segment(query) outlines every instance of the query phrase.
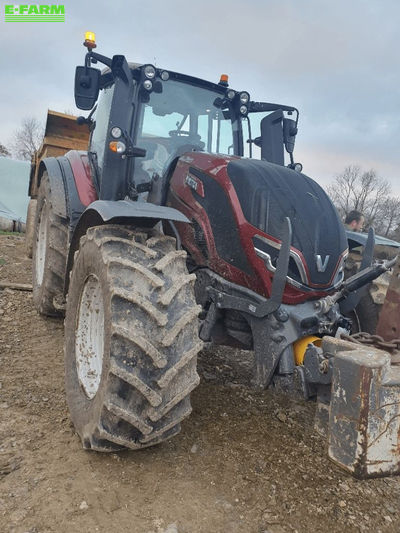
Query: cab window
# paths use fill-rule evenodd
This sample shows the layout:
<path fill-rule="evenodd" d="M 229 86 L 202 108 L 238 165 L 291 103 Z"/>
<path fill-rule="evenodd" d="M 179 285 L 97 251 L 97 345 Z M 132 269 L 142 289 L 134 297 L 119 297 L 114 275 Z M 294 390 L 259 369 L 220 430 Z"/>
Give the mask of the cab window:
<path fill-rule="evenodd" d="M 104 160 L 105 148 L 106 141 L 109 125 L 110 113 L 115 84 L 102 90 L 95 114 L 94 123 L 94 128 L 91 136 L 90 151 L 94 153 L 97 165 L 97 169 L 100 176 L 102 172 Z"/>

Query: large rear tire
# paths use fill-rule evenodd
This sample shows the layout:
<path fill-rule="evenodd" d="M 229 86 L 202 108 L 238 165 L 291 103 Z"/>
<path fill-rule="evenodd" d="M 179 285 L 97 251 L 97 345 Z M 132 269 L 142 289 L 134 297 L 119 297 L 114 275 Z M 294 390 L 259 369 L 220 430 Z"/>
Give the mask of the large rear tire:
<path fill-rule="evenodd" d="M 189 275 L 186 268 L 186 252 L 175 250 L 175 239 L 161 235 L 148 238 L 144 233 L 135 233 L 130 229 L 112 225 L 91 228 L 81 240 L 79 252 L 75 256 L 67 301 L 65 325 L 65 368 L 67 400 L 72 420 L 85 448 L 108 452 L 125 448 L 138 449 L 154 445 L 179 433 L 181 422 L 191 413 L 190 392 L 200 383 L 196 368 L 197 354 L 203 345 L 198 337 L 198 314 L 201 308 L 196 305 L 194 293 L 194 275 Z"/>
<path fill-rule="evenodd" d="M 54 213 L 52 193 L 47 172 L 43 173 L 38 195 L 35 223 L 35 233 L 33 243 L 33 297 L 34 305 L 41 314 L 52 316 L 57 316 L 63 314 L 62 301 L 68 246 L 68 220 L 59 216 Z"/>

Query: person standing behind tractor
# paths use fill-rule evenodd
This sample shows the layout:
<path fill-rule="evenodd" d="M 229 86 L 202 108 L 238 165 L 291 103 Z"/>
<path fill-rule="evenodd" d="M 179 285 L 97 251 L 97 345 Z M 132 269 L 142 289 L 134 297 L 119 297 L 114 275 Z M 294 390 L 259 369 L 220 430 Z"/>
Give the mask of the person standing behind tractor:
<path fill-rule="evenodd" d="M 357 232 L 361 232 L 363 228 L 365 220 L 365 219 L 364 215 L 360 212 L 356 210 L 351 210 L 347 215 L 344 222 L 345 226 L 347 230 Z"/>

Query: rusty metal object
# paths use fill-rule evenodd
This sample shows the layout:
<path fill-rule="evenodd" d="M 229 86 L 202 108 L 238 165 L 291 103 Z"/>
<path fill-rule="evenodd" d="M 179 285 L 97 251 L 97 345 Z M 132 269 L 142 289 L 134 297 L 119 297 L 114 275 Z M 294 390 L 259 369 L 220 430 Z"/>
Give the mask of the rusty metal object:
<path fill-rule="evenodd" d="M 396 338 L 400 337 L 400 254 L 393 269 L 389 286 L 379 318 L 377 329 L 377 334 L 383 337 L 386 341 L 390 341 Z"/>
<path fill-rule="evenodd" d="M 374 347 L 325 336 L 322 345 L 325 354 L 333 359 L 333 378 L 330 399 L 324 390 L 319 395 L 316 422 L 316 429 L 328 436 L 328 455 L 334 462 L 358 478 L 368 478 L 396 474 L 400 474 L 400 367 L 392 364 L 390 354 Z"/>

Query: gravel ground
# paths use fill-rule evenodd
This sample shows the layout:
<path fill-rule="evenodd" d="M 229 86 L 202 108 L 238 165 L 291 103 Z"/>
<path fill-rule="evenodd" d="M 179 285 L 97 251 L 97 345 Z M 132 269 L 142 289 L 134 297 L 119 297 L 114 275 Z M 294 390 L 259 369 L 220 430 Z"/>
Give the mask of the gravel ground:
<path fill-rule="evenodd" d="M 192 396 L 193 413 L 176 438 L 154 448 L 108 455 L 83 450 L 70 422 L 64 394 L 63 359 L 63 320 L 42 318 L 33 308 L 31 293 L 6 289 L 0 292 L 0 531 L 17 533 L 78 532 L 186 533 L 199 532 L 240 532 L 269 533 L 331 531 L 400 532 L 400 482 L 398 478 L 356 481 L 328 460 L 325 442 L 313 429 L 314 405 L 269 392 L 254 392 L 249 385 L 250 354 L 236 350 L 209 348 L 201 353 L 199 363 L 201 383 Z M 30 261 L 25 257 L 22 237 L 0 235 L 0 280 L 30 283 Z"/>

